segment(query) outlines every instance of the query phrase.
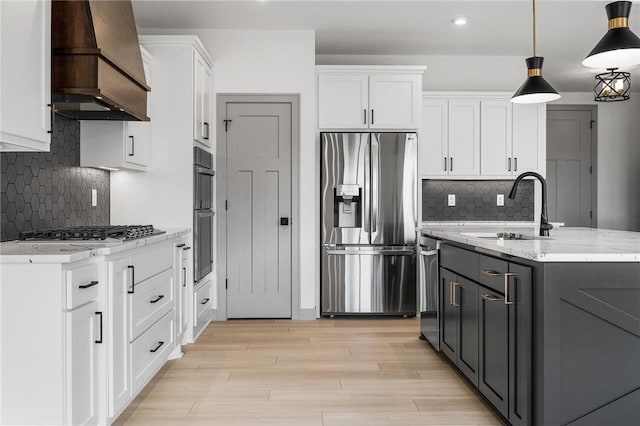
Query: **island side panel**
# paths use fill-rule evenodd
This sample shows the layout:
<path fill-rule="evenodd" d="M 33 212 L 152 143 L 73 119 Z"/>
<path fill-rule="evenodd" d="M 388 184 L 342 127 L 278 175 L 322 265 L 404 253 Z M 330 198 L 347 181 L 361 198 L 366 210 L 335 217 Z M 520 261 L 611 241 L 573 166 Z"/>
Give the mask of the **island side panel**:
<path fill-rule="evenodd" d="M 542 267 L 544 279 L 536 283 L 544 288 L 538 288 L 536 299 L 536 334 L 536 345 L 542 343 L 542 347 L 536 347 L 536 416 L 535 423 L 539 425 L 591 425 L 598 424 L 637 425 L 640 420 L 640 263 L 547 263 Z"/>

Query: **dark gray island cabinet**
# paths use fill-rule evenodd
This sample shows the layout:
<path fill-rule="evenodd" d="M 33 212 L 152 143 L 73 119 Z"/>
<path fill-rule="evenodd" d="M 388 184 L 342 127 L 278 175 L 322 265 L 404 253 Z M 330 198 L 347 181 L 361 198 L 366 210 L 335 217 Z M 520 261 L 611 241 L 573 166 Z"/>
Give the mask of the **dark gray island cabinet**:
<path fill-rule="evenodd" d="M 640 262 L 585 262 L 540 262 L 459 242 L 443 240 L 440 255 L 441 350 L 510 425 L 640 426 Z"/>

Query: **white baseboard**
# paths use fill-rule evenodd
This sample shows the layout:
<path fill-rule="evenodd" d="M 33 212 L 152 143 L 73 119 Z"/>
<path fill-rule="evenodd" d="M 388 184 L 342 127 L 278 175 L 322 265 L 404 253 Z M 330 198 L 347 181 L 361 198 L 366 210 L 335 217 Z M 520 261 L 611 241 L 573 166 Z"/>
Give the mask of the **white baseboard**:
<path fill-rule="evenodd" d="M 314 308 L 301 308 L 300 311 L 300 320 L 315 320 L 316 318 L 316 309 Z"/>

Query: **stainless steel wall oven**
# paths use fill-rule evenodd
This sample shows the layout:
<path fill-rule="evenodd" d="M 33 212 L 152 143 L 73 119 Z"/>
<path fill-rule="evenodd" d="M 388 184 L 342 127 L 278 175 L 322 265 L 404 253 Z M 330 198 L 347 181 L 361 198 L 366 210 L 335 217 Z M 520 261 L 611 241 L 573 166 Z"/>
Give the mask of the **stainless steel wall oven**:
<path fill-rule="evenodd" d="M 213 205 L 213 181 L 215 174 L 213 167 L 213 158 L 212 154 L 198 147 L 194 147 L 194 226 L 194 281 L 196 283 L 212 271 L 213 263 L 213 224 L 215 213 L 212 209 Z"/>

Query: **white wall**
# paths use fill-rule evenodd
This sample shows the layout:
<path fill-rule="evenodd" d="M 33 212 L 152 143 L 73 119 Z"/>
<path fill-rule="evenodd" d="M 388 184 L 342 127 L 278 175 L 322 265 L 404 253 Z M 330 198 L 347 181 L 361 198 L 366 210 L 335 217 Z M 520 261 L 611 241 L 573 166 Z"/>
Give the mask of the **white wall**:
<path fill-rule="evenodd" d="M 300 232 L 300 276 L 292 281 L 300 283 L 300 309 L 315 309 L 315 290 L 319 283 L 319 210 L 319 203 L 317 194 L 319 170 L 318 160 L 319 150 L 316 145 L 315 31 L 225 30 L 162 30 L 144 29 L 144 34 L 193 34 L 198 36 L 214 61 L 214 84 L 216 93 L 289 94 L 300 94 L 300 146 L 299 159 L 300 181 L 300 217 L 292 220 L 299 220 Z"/>
<path fill-rule="evenodd" d="M 597 216 L 599 228 L 640 231 L 640 94 L 634 92 L 628 101 L 609 103 L 594 102 L 592 93 L 563 93 L 563 98 L 552 104 L 597 105 Z"/>

